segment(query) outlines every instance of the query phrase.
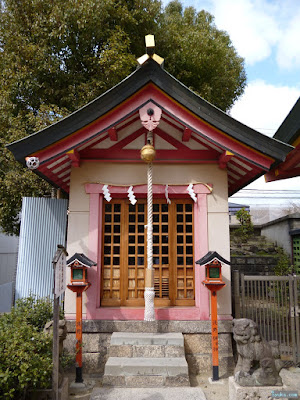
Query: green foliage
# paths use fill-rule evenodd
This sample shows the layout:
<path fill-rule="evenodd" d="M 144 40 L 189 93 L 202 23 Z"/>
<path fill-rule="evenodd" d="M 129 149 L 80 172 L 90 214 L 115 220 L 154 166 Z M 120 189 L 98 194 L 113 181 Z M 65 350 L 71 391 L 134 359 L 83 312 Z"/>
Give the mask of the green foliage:
<path fill-rule="evenodd" d="M 276 267 L 275 266 L 274 271 L 275 275 L 280 276 L 285 276 L 291 274 L 293 269 L 291 264 L 290 259 L 288 255 L 282 248 L 278 247 L 277 249 L 278 259 Z"/>
<path fill-rule="evenodd" d="M 52 360 L 52 338 L 50 335 L 43 333 L 43 328 L 46 322 L 52 319 L 52 302 L 48 299 L 36 299 L 32 296 L 18 301 L 15 307 L 11 311 L 11 313 L 3 315 L 0 319 L 0 399 L 19 399 L 24 398 L 28 389 L 41 388 L 45 388 L 51 386 Z"/>
<path fill-rule="evenodd" d="M 53 319 L 53 301 L 49 298 L 39 298 L 31 295 L 26 298 L 23 298 L 16 301 L 15 308 L 11 311 L 14 316 L 20 317 L 26 320 L 27 324 L 34 326 L 38 331 L 42 331 L 46 323 Z M 64 319 L 64 313 L 61 307 L 60 310 L 60 319 Z"/>
<path fill-rule="evenodd" d="M 251 215 L 243 206 L 235 215 L 238 220 L 240 224 L 240 226 L 236 231 L 236 235 L 240 237 L 243 240 L 247 240 L 252 234 L 254 230 L 252 221 L 251 220 Z"/>
<path fill-rule="evenodd" d="M 191 7 L 184 9 L 178 1 L 171 2 L 164 11 L 159 0 L 87 0 L 83 1 L 67 0 L 1 0 L 0 6 L 0 225 L 7 234 L 19 234 L 19 216 L 22 196 L 50 196 L 50 186 L 33 173 L 18 165 L 4 146 L 35 132 L 76 110 L 115 85 L 136 68 L 136 59 L 145 53 L 144 36 L 150 33 L 156 34 L 156 53 L 165 58 L 166 69 L 187 86 L 226 112 L 243 91 L 246 80 L 243 61 L 237 54 L 225 32 L 217 30 L 211 15 L 204 11 L 197 12 Z"/>

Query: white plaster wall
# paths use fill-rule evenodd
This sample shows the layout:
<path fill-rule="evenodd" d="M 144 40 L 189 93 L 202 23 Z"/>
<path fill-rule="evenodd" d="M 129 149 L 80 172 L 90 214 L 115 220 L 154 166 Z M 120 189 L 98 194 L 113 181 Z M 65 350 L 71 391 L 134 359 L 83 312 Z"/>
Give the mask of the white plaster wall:
<path fill-rule="evenodd" d="M 88 253 L 89 196 L 85 192 L 84 184 L 89 183 L 96 183 L 120 185 L 146 184 L 147 168 L 146 164 L 128 164 L 83 162 L 80 168 L 72 168 L 71 177 L 67 249 L 70 255 L 76 252 Z M 209 250 L 215 250 L 226 259 L 230 259 L 229 223 L 228 218 L 227 175 L 226 170 L 219 169 L 217 165 L 209 164 L 153 164 L 153 184 L 176 184 L 187 185 L 191 183 L 207 183 L 213 185 L 213 192 L 208 197 L 208 216 Z M 220 293 L 219 299 L 219 314 L 231 314 L 230 277 L 230 267 L 224 267 L 223 275 L 227 285 Z M 75 313 L 75 298 L 73 293 L 67 290 L 66 299 L 66 314 Z"/>
<path fill-rule="evenodd" d="M 289 221 L 288 219 L 275 224 L 270 225 L 262 228 L 261 233 L 262 235 L 267 237 L 267 239 L 275 243 L 284 248 L 284 249 L 292 258 L 292 240 L 290 235 L 289 232 L 290 230 Z"/>
<path fill-rule="evenodd" d="M 88 256 L 88 235 L 89 215 L 89 211 L 69 211 L 68 223 L 67 246 L 67 251 L 70 257 L 75 253 L 83 253 Z M 76 314 L 76 295 L 67 288 L 65 298 L 65 314 Z M 85 301 L 86 297 L 86 293 L 83 293 L 83 315 L 86 311 Z M 70 268 L 68 268 L 67 277 L 67 283 L 71 282 L 70 281 Z"/>
<path fill-rule="evenodd" d="M 217 170 L 216 174 L 218 177 L 214 183 L 214 189 L 211 195 L 208 196 L 208 246 L 210 251 L 216 251 L 227 260 L 230 261 L 230 237 L 229 224 L 228 201 L 227 172 L 216 167 Z M 229 265 L 222 265 L 222 277 L 226 284 L 226 285 L 218 294 L 218 313 L 224 315 L 231 315 L 232 310 L 231 307 L 231 270 Z"/>
<path fill-rule="evenodd" d="M 228 213 L 222 212 L 208 212 L 208 245 L 210 251 L 216 251 L 223 257 L 230 262 L 230 248 L 229 241 L 230 243 L 229 230 L 229 222 Z M 224 264 L 222 267 L 222 276 L 224 281 L 227 285 L 220 291 L 219 291 L 217 296 L 218 302 L 218 314 L 227 315 L 231 315 L 231 272 L 229 265 Z"/>

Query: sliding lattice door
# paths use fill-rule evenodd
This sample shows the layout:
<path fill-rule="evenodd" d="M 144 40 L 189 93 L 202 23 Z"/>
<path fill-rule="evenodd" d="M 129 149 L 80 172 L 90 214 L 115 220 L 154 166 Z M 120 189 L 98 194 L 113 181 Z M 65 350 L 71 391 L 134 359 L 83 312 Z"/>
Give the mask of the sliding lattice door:
<path fill-rule="evenodd" d="M 147 257 L 147 233 L 145 227 L 147 223 L 147 208 L 146 201 L 139 199 L 138 203 L 134 206 L 124 199 L 119 199 L 104 204 L 103 224 L 103 245 L 101 299 L 101 306 L 144 306 L 144 280 Z M 193 206 L 190 200 L 172 200 L 171 205 L 166 204 L 165 200 L 154 200 L 153 209 L 153 256 L 155 299 L 155 306 L 194 305 L 193 215 Z"/>

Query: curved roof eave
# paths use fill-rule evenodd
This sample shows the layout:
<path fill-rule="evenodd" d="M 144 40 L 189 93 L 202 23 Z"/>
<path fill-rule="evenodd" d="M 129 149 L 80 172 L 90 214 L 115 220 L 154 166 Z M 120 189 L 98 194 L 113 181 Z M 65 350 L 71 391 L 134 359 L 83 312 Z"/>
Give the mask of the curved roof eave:
<path fill-rule="evenodd" d="M 300 96 L 297 101 L 278 129 L 272 138 L 282 141 L 286 143 L 293 144 L 300 135 Z"/>
<path fill-rule="evenodd" d="M 231 117 L 196 94 L 159 66 L 155 61 L 150 58 L 147 62 L 115 86 L 104 93 L 100 96 L 89 103 L 58 122 L 20 140 L 7 145 L 18 161 L 23 162 L 26 156 L 42 149 L 64 138 L 96 120 L 124 101 L 147 84 L 151 82 L 179 103 L 191 111 L 200 118 L 227 134 L 231 137 L 245 144 L 278 161 L 283 161 L 292 148 L 292 147 L 273 138 L 268 137 L 244 125 Z"/>

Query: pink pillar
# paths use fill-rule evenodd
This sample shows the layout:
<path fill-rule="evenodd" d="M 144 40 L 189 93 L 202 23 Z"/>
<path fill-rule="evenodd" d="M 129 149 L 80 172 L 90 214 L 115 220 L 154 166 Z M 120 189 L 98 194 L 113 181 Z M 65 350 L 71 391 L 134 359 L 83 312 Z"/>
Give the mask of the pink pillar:
<path fill-rule="evenodd" d="M 208 251 L 208 227 L 207 204 L 207 193 L 199 193 L 196 185 L 195 189 L 195 193 L 197 193 L 197 201 L 194 207 L 194 232 L 195 254 L 195 262 L 205 255 Z M 205 278 L 205 269 L 200 267 L 197 264 L 195 267 L 195 306 L 200 309 L 200 320 L 209 320 L 209 292 L 202 282 Z"/>
<path fill-rule="evenodd" d="M 103 195 L 99 193 L 90 193 L 90 202 L 89 225 L 89 253 L 88 257 L 98 264 L 89 270 L 89 280 L 91 284 L 90 289 L 86 292 L 87 300 L 87 312 L 86 310 L 87 318 L 89 319 L 93 318 L 93 310 L 100 306 L 100 287 L 99 283 L 101 282 L 101 269 L 102 225 L 102 219 Z"/>

